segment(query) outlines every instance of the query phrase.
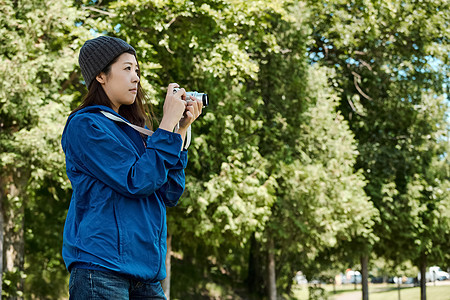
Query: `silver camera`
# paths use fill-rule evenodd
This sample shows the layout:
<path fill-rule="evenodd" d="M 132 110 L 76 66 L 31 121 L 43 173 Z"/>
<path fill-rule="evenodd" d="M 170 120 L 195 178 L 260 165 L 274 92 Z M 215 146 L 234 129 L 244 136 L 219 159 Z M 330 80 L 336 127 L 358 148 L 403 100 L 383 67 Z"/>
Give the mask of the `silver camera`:
<path fill-rule="evenodd" d="M 203 105 L 203 108 L 207 107 L 209 104 L 209 98 L 207 94 L 206 93 L 202 93 L 195 91 L 189 91 L 191 92 L 186 92 L 186 100 L 189 100 L 191 96 L 196 98 L 202 101 Z M 174 88 L 174 93 L 176 93 L 179 89 L 180 88 Z"/>

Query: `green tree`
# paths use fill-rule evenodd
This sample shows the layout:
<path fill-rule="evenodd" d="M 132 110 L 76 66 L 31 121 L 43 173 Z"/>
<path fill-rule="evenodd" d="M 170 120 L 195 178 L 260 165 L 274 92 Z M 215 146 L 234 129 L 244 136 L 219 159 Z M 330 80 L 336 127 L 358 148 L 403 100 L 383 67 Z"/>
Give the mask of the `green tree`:
<path fill-rule="evenodd" d="M 430 143 L 437 143 L 437 128 L 447 127 L 442 112 L 446 105 L 442 98 L 443 84 L 448 79 L 448 33 L 444 24 L 449 22 L 448 1 L 391 1 L 385 2 L 359 1 L 351 3 L 340 1 L 309 2 L 312 11 L 310 22 L 313 29 L 312 39 L 309 45 L 312 60 L 334 68 L 341 75 L 329 83 L 341 89 L 341 109 L 357 139 L 359 153 L 356 167 L 362 169 L 367 180 L 366 193 L 379 211 L 380 218 L 373 227 L 380 240 L 374 249 L 380 255 L 399 263 L 403 260 L 414 259 L 418 250 L 414 242 L 417 226 L 433 231 L 432 227 L 425 226 L 417 216 L 415 207 L 422 207 L 420 198 L 411 198 L 408 189 L 416 183 L 417 177 L 423 178 L 437 153 L 430 151 Z M 370 251 L 374 245 L 369 243 L 365 247 Z M 367 300 L 367 289 L 363 294 Z M 425 111 L 431 116 L 423 115 Z"/>
<path fill-rule="evenodd" d="M 327 79 L 334 77 L 333 70 L 313 68 L 307 64 L 306 51 L 309 29 L 306 19 L 309 11 L 304 5 L 294 2 L 288 8 L 288 15 L 271 23 L 276 33 L 274 42 L 278 45 L 278 51 L 260 52 L 261 62 L 257 85 L 264 100 L 261 113 L 264 126 L 260 136 L 260 150 L 263 156 L 268 159 L 270 174 L 277 180 L 276 201 L 272 209 L 272 216 L 259 244 L 255 244 L 251 251 L 257 251 L 250 256 L 257 259 L 251 266 L 256 266 L 257 270 L 249 270 L 251 275 L 271 273 L 272 283 L 265 278 L 254 277 L 249 279 L 252 290 L 262 295 L 265 287 L 271 286 L 269 294 L 274 298 L 276 287 L 281 287 L 284 292 L 289 292 L 294 274 L 301 268 L 307 269 L 322 249 L 335 245 L 338 238 L 344 239 L 359 234 L 369 236 L 371 219 L 374 212 L 363 191 L 364 182 L 361 174 L 355 173 L 353 167 L 357 153 L 352 135 L 345 121 L 337 110 L 338 98 L 335 92 L 327 86 Z M 257 267 L 267 254 L 272 269 Z M 261 244 L 267 251 L 258 254 Z"/>
<path fill-rule="evenodd" d="M 175 81 L 187 89 L 208 92 L 212 101 L 194 128 L 185 193 L 177 207 L 169 211 L 169 241 L 175 255 L 172 291 L 176 297 L 194 297 L 207 292 L 211 284 L 223 285 L 224 293 L 235 296 L 246 282 L 260 296 L 288 292 L 294 272 L 301 269 L 311 278 L 343 263 L 354 263 L 359 256 L 364 263 L 372 250 L 395 263 L 407 259 L 421 265 L 448 260 L 448 241 L 440 238 L 449 234 L 448 118 L 444 117 L 449 104 L 440 96 L 448 74 L 448 4 L 443 1 L 399 1 L 377 2 L 363 0 L 352 3 L 341 1 L 151 1 L 104 1 L 77 0 L 73 4 L 50 1 L 3 1 L 0 11 L 0 160 L 1 164 L 0 189 L 3 267 L 3 294 L 11 298 L 23 296 L 24 287 L 27 298 L 58 298 L 65 290 L 67 277 L 61 257 L 62 228 L 70 193 L 59 142 L 66 115 L 79 104 L 85 90 L 76 64 L 77 52 L 83 42 L 97 34 L 106 34 L 123 38 L 136 48 L 143 76 L 142 83 L 149 93 L 159 117 L 167 83 Z"/>
<path fill-rule="evenodd" d="M 45 281 L 47 287 L 52 279 L 53 295 L 61 294 L 61 280 L 65 280 L 64 267 L 60 254 L 62 237 L 60 228 L 68 198 L 67 193 L 68 183 L 65 175 L 63 155 L 59 141 L 65 116 L 74 95 L 66 91 L 76 60 L 76 51 L 79 47 L 79 37 L 90 33 L 75 26 L 77 11 L 66 3 L 55 1 L 3 1 L 0 10 L 0 152 L 1 176 L 0 194 L 2 206 L 2 247 L 3 263 L 2 294 L 9 298 L 24 297 L 24 279 L 28 286 L 35 288 L 28 292 L 44 298 L 50 291 L 43 291 L 42 285 Z M 53 226 L 45 228 L 44 224 Z M 43 218 L 45 213 L 49 219 Z"/>
<path fill-rule="evenodd" d="M 344 242 L 360 238 L 368 239 L 373 238 L 371 234 L 372 220 L 376 213 L 363 190 L 365 183 L 361 173 L 353 171 L 357 153 L 353 137 L 346 122 L 336 108 L 338 99 L 331 89 L 327 87 L 326 79 L 330 76 L 323 70 L 312 68 L 307 80 L 309 84 L 303 95 L 311 101 L 310 108 L 298 117 L 297 121 L 287 123 L 296 128 L 294 151 L 284 160 L 280 159 L 277 175 L 277 198 L 267 232 L 269 238 L 274 239 L 274 247 L 277 251 L 276 260 L 280 266 L 277 270 L 278 283 L 284 292 L 289 292 L 293 277 L 297 270 L 302 270 L 310 280 L 322 271 L 326 271 L 328 266 L 319 264 L 318 259 L 323 251 L 328 248 L 336 248 Z"/>

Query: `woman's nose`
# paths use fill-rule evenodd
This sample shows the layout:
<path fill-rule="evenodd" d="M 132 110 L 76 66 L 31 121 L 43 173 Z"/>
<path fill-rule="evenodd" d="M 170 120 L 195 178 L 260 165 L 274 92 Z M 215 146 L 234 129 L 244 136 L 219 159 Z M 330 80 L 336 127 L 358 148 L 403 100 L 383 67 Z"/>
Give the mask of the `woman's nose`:
<path fill-rule="evenodd" d="M 133 77 L 133 82 L 139 82 L 140 80 L 140 79 L 137 73 L 135 72 L 134 76 Z"/>

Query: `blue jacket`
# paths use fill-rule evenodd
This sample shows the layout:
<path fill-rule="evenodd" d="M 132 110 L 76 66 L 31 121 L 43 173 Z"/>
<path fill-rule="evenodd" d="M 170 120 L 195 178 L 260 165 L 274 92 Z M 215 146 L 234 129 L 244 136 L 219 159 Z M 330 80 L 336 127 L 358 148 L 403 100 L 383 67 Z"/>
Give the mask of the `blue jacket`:
<path fill-rule="evenodd" d="M 157 281 L 164 279 L 166 275 L 165 265 L 167 228 L 166 223 L 166 206 L 175 206 L 184 190 L 185 184 L 184 168 L 187 164 L 187 151 L 181 151 L 182 140 L 179 134 L 157 129 L 152 136 L 147 138 L 146 145 L 139 133 L 124 123 L 114 122 L 101 114 L 100 109 L 121 116 L 106 106 L 89 106 L 68 117 L 62 138 L 62 146 L 66 156 L 66 166 L 67 174 L 72 184 L 73 192 L 64 228 L 63 247 L 62 254 L 67 268 L 77 267 L 113 271 L 142 280 Z"/>

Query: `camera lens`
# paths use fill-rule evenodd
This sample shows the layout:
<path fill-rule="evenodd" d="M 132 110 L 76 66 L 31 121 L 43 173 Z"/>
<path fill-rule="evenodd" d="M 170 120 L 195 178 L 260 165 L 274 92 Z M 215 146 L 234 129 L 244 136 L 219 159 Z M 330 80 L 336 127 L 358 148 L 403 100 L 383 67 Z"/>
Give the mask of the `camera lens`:
<path fill-rule="evenodd" d="M 209 98 L 207 94 L 203 94 L 202 98 L 203 106 L 203 107 L 207 107 L 209 104 Z"/>
<path fill-rule="evenodd" d="M 186 95 L 189 100 L 190 95 L 194 97 L 202 100 L 202 103 L 203 107 L 207 107 L 209 104 L 209 98 L 207 94 L 205 93 L 200 93 L 196 91 L 189 91 L 191 92 L 186 92 Z M 174 88 L 174 93 L 176 93 L 179 89 L 180 88 Z"/>

